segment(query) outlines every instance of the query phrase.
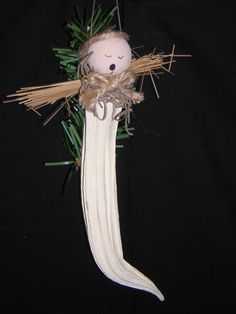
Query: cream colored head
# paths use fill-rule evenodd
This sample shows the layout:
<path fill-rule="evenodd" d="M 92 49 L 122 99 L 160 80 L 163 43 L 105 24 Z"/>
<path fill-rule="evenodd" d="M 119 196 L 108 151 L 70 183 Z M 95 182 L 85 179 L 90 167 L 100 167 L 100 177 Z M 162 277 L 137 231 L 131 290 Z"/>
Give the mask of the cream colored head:
<path fill-rule="evenodd" d="M 115 32 L 109 31 L 93 37 L 86 42 L 79 53 L 81 58 L 88 56 L 86 59 L 86 63 L 92 71 L 98 72 L 102 74 L 118 74 L 128 69 L 131 61 L 131 49 L 127 41 L 128 37 L 125 33 L 121 32 Z"/>

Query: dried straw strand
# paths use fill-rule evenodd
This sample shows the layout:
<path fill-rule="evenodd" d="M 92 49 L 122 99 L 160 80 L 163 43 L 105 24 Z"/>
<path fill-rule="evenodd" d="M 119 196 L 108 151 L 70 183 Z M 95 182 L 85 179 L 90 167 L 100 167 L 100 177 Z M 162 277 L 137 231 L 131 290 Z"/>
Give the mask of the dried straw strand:
<path fill-rule="evenodd" d="M 81 86 L 81 80 L 73 80 L 75 81 L 70 81 L 54 84 L 39 86 L 22 88 L 16 91 L 16 93 L 8 95 L 7 98 L 13 98 L 4 102 L 13 102 L 17 101 L 21 104 L 23 104 L 29 109 L 35 110 L 49 104 L 52 104 L 61 99 L 66 98 L 70 98 L 78 93 Z"/>
<path fill-rule="evenodd" d="M 170 74 L 171 66 L 176 60 L 173 58 L 180 57 L 191 57 L 191 55 L 180 55 L 174 54 L 175 45 L 173 45 L 172 52 L 169 54 L 162 54 L 164 53 L 155 54 L 155 50 L 151 53 L 145 55 L 141 57 L 135 58 L 131 61 L 131 66 L 130 64 L 129 70 L 138 76 L 144 75 L 148 75 L 153 74 L 153 70 L 162 69 Z M 137 55 L 137 53 L 133 51 L 136 55 Z"/>

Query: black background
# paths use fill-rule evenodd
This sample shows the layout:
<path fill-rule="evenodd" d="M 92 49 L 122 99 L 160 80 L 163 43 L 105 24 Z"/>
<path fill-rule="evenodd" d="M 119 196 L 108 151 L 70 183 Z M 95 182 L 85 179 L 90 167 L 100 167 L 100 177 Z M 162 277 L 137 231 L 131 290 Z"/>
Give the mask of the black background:
<path fill-rule="evenodd" d="M 155 46 L 158 51 L 169 52 L 173 43 L 176 43 L 176 53 L 191 53 L 193 58 L 179 59 L 173 67 L 174 76 L 165 74 L 156 82 L 161 98 L 156 99 L 149 80 L 144 83 L 145 101 L 135 107 L 131 124 L 136 128 L 135 135 L 124 143 L 126 147 L 118 152 L 117 164 L 119 207 L 124 253 L 126 259 L 154 281 L 166 297 L 165 301 L 161 302 L 151 294 L 118 285 L 105 277 L 96 266 L 89 249 L 81 212 L 79 180 L 76 173 L 62 197 L 60 191 L 67 169 L 43 167 L 43 162 L 70 159 L 62 144 L 63 133 L 59 122 L 63 115 L 58 115 L 47 127 L 43 127 L 39 118 L 32 112 L 27 113 L 24 107 L 16 104 L 0 104 L 0 176 L 1 180 L 0 201 L 0 284 L 1 288 L 0 299 L 1 313 L 17 314 L 30 313 L 70 314 L 79 313 L 99 314 L 110 313 L 235 313 L 235 191 L 236 157 L 235 102 L 235 87 L 233 83 L 234 61 L 233 41 L 235 37 L 234 8 L 225 1 L 218 4 L 214 1 L 139 1 L 129 0 L 121 2 L 121 12 L 123 20 L 123 30 L 129 34 L 132 47 L 145 45 L 138 53 L 149 53 Z M 58 71 L 58 65 L 51 48 L 57 46 L 66 46 L 67 37 L 63 25 L 75 15 L 73 9 L 76 4 L 82 11 L 85 5 L 92 5 L 92 1 L 18 0 L 1 3 L 0 53 L 1 67 L 1 98 L 20 87 L 62 81 L 66 77 Z M 115 1 L 101 1 L 104 9 L 111 8 Z"/>

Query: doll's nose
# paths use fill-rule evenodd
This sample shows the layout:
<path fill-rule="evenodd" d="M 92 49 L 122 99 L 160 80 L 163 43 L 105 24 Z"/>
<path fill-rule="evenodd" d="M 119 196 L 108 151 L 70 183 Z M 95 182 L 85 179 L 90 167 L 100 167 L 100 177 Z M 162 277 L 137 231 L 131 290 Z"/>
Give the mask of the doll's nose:
<path fill-rule="evenodd" d="M 111 64 L 109 68 L 111 71 L 114 71 L 116 67 L 116 65 L 115 64 Z"/>

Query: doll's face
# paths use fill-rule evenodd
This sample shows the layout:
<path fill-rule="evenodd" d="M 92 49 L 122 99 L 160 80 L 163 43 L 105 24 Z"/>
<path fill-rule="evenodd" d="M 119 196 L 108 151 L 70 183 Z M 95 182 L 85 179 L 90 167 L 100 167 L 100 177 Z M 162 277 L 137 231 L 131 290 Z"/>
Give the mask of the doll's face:
<path fill-rule="evenodd" d="M 88 52 L 92 54 L 88 57 L 88 64 L 92 70 L 98 72 L 102 74 L 118 74 L 128 69 L 131 61 L 131 49 L 129 45 L 125 39 L 119 38 L 111 38 L 96 42 L 91 45 Z"/>

